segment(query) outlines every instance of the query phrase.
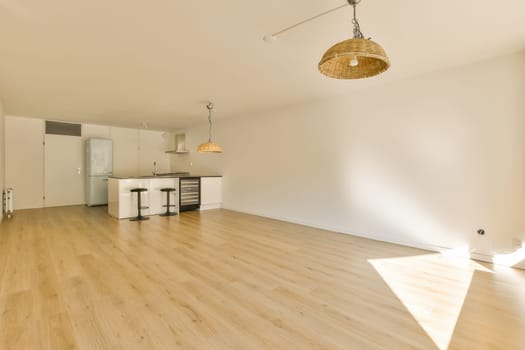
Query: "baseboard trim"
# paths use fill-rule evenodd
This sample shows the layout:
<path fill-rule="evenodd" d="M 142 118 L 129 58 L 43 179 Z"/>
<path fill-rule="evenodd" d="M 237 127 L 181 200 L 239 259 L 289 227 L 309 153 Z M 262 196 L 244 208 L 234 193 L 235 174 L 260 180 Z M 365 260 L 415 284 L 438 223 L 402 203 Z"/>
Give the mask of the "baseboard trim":
<path fill-rule="evenodd" d="M 222 205 L 221 203 L 215 203 L 213 204 L 201 204 L 199 210 L 203 211 L 204 210 L 219 209 L 223 206 Z"/>
<path fill-rule="evenodd" d="M 410 242 L 401 240 L 389 239 L 372 234 L 368 234 L 349 232 L 337 227 L 332 227 L 325 225 L 320 225 L 302 220 L 294 219 L 282 216 L 268 215 L 264 213 L 256 211 L 246 210 L 242 208 L 238 208 L 233 206 L 223 206 L 224 209 L 230 210 L 246 214 L 253 215 L 300 225 L 338 233 L 342 234 L 346 234 L 354 236 L 403 246 L 434 252 L 443 253 L 452 249 L 452 247 L 445 247 L 419 242 Z M 494 264 L 493 255 L 475 252 L 470 252 L 470 259 Z M 521 269 L 525 269 L 525 260 L 511 267 Z"/>

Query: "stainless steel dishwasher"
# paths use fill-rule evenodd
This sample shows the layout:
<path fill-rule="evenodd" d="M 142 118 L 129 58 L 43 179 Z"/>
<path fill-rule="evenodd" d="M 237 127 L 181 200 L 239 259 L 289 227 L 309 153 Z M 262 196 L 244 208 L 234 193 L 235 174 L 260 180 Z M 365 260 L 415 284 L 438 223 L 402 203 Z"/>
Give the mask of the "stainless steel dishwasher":
<path fill-rule="evenodd" d="M 180 211 L 187 211 L 201 208 L 200 207 L 200 202 L 201 198 L 200 193 L 200 177 L 185 177 L 180 179 L 180 186 L 179 190 L 180 200 Z"/>

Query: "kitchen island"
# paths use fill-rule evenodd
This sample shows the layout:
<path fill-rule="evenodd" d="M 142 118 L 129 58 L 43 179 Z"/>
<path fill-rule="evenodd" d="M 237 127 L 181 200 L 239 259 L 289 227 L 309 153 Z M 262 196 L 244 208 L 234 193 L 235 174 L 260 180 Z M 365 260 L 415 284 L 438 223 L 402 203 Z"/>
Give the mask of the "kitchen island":
<path fill-rule="evenodd" d="M 176 205 L 169 210 L 178 213 L 181 209 L 181 197 L 180 186 L 181 182 L 195 180 L 199 185 L 198 197 L 194 196 L 191 209 L 205 210 L 219 208 L 222 206 L 222 176 L 218 175 L 206 175 L 182 173 L 176 173 L 172 174 L 160 174 L 156 176 L 110 176 L 108 182 L 108 214 L 116 218 L 121 219 L 133 217 L 137 215 L 137 194 L 129 192 L 134 188 L 146 188 L 148 191 L 141 194 L 142 205 L 149 208 L 142 210 L 142 215 L 157 215 L 166 212 L 165 204 L 167 200 L 165 192 L 160 192 L 161 188 L 175 188 L 175 192 L 170 193 L 170 204 Z M 184 193 L 182 196 L 184 202 Z"/>

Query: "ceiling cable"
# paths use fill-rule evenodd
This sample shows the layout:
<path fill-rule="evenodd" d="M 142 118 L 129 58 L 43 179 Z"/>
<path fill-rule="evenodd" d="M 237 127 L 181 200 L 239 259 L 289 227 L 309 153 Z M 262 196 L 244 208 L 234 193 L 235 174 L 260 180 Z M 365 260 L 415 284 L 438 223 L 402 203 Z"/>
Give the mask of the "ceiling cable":
<path fill-rule="evenodd" d="M 304 20 L 287 27 L 274 33 L 273 34 L 264 36 L 263 40 L 267 42 L 270 42 L 276 40 L 277 36 L 278 36 L 299 26 L 314 20 L 318 18 L 345 7 L 349 6 L 349 3 L 346 3 L 346 4 L 336 7 Z"/>
<path fill-rule="evenodd" d="M 212 122 L 211 115 L 212 117 L 212 110 L 214 106 L 212 102 L 209 102 L 206 107 L 209 111 L 208 119 L 209 123 L 209 142 L 211 142 L 211 138 Z"/>
<path fill-rule="evenodd" d="M 356 8 L 357 4 L 355 3 L 352 4 L 353 8 L 353 17 L 352 22 L 354 25 L 353 33 L 355 39 L 363 39 L 364 37 L 363 33 L 361 32 L 360 27 L 356 14 Z"/>

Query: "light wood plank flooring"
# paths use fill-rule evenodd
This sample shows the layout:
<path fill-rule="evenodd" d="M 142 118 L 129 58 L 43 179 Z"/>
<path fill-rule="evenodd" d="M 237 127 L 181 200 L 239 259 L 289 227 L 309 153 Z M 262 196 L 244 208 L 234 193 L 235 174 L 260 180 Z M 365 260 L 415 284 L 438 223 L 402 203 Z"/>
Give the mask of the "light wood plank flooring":
<path fill-rule="evenodd" d="M 525 272 L 512 269 L 503 269 L 466 260 L 446 258 L 433 253 L 223 210 L 184 213 L 176 217 L 155 217 L 145 222 L 118 221 L 105 215 L 105 208 L 66 207 L 20 211 L 0 225 L 0 349 L 57 350 L 61 349 L 112 350 L 156 349 L 422 349 L 525 349 Z"/>

